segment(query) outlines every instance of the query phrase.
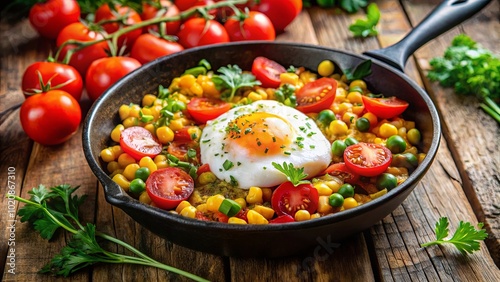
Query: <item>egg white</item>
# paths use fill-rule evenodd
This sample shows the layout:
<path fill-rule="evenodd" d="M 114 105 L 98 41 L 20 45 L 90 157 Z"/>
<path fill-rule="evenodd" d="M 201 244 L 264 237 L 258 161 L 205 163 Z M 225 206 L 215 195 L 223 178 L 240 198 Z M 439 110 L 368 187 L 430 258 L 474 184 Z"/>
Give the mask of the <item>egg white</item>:
<path fill-rule="evenodd" d="M 264 100 L 234 108 L 215 119 L 208 122 L 202 133 L 200 144 L 201 162 L 209 165 L 212 172 L 220 179 L 234 184 L 243 189 L 248 189 L 252 186 L 265 187 L 272 187 L 287 181 L 286 176 L 273 167 L 272 162 L 280 164 L 291 163 L 297 168 L 304 168 L 304 172 L 312 177 L 324 170 L 332 161 L 331 145 L 312 119 L 295 109 L 273 100 Z M 282 145 L 281 149 L 269 150 L 259 143 L 251 144 L 242 143 L 241 138 L 247 138 L 246 134 L 250 132 L 252 128 L 243 129 L 241 125 L 247 117 L 263 123 L 261 127 L 265 126 L 264 132 L 268 130 L 274 134 L 272 140 L 283 140 L 287 145 Z M 267 133 L 257 132 L 254 136 L 255 140 L 259 142 L 259 133 L 263 138 Z M 270 142 L 268 137 L 266 142 Z M 254 139 L 244 139 L 252 141 Z"/>

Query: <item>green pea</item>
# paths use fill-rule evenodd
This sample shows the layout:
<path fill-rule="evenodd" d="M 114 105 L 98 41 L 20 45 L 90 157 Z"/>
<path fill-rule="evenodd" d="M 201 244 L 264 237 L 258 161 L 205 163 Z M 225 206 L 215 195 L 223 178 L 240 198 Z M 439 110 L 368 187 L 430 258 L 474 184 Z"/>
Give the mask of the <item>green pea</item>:
<path fill-rule="evenodd" d="M 410 144 L 415 145 L 419 144 L 421 139 L 421 134 L 419 130 L 415 128 L 411 128 L 407 133 L 407 138 Z"/>
<path fill-rule="evenodd" d="M 322 110 L 318 115 L 318 119 L 321 123 L 325 125 L 329 125 L 332 121 L 336 119 L 335 114 L 332 110 L 326 109 L 327 110 Z"/>
<path fill-rule="evenodd" d="M 363 117 L 357 119 L 355 124 L 357 129 L 361 132 L 367 132 L 369 130 L 370 126 L 370 122 L 367 118 Z"/>
<path fill-rule="evenodd" d="M 363 93 L 363 89 L 359 86 L 354 86 L 349 88 L 349 92 L 356 92 Z"/>
<path fill-rule="evenodd" d="M 130 182 L 130 188 L 129 188 L 131 192 L 135 194 L 139 194 L 142 193 L 145 189 L 145 183 L 142 179 L 138 178 L 136 178 Z"/>
<path fill-rule="evenodd" d="M 406 142 L 403 137 L 402 137 L 398 135 L 393 135 L 389 137 L 386 142 L 386 146 L 391 152 L 395 154 L 403 152 L 406 150 Z"/>
<path fill-rule="evenodd" d="M 342 206 L 344 202 L 344 198 L 341 194 L 337 193 L 334 193 L 329 196 L 329 202 L 332 207 L 340 207 Z"/>
<path fill-rule="evenodd" d="M 418 160 L 416 156 L 411 153 L 402 153 L 404 154 L 399 154 L 393 155 L 393 159 L 391 163 L 391 166 L 398 167 L 404 167 L 411 171 L 413 171 L 418 165 Z"/>
<path fill-rule="evenodd" d="M 348 146 L 353 145 L 359 143 L 359 142 L 356 138 L 352 137 L 347 137 L 344 141 L 347 147 Z"/>
<path fill-rule="evenodd" d="M 138 178 L 145 182 L 149 176 L 150 175 L 150 171 L 149 168 L 145 167 L 140 167 L 142 168 L 137 169 L 135 173 L 135 178 Z"/>
<path fill-rule="evenodd" d="M 397 185 L 397 178 L 393 174 L 387 173 L 383 173 L 379 176 L 378 177 L 376 183 L 376 187 L 380 190 L 381 190 L 385 189 L 390 190 L 396 187 Z"/>
<path fill-rule="evenodd" d="M 335 140 L 332 144 L 332 152 L 334 155 L 338 157 L 342 157 L 347 146 L 344 141 L 340 140 Z"/>
<path fill-rule="evenodd" d="M 337 193 L 342 195 L 344 198 L 353 197 L 354 195 L 354 188 L 351 184 L 345 183 L 347 184 L 343 184 L 339 189 Z"/>

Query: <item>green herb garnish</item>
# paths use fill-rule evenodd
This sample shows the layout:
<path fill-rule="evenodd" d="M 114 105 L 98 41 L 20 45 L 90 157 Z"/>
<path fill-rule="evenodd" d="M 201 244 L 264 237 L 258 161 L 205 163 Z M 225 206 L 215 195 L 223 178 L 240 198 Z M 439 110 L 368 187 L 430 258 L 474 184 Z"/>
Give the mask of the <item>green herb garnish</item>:
<path fill-rule="evenodd" d="M 378 30 L 377 32 L 376 25 L 378 24 L 380 17 L 380 12 L 377 5 L 375 3 L 371 3 L 367 8 L 366 19 L 357 19 L 354 23 L 349 26 L 349 30 L 353 33 L 354 36 L 361 37 L 375 36 L 378 35 Z"/>
<path fill-rule="evenodd" d="M 480 246 L 479 241 L 484 240 L 488 235 L 484 229 L 482 229 L 484 223 L 479 223 L 478 226 L 479 229 L 477 230 L 468 222 L 460 221 L 459 225 L 451 238 L 445 239 L 448 235 L 449 231 L 448 226 L 449 226 L 448 217 L 442 217 L 436 224 L 435 230 L 436 236 L 436 240 L 422 244 L 420 245 L 423 247 L 434 245 L 440 245 L 446 243 L 450 243 L 454 245 L 462 254 L 472 253 L 475 251 L 479 250 Z"/>
<path fill-rule="evenodd" d="M 362 79 L 372 73 L 371 68 L 372 61 L 370 60 L 365 60 L 354 68 L 353 70 L 349 69 L 345 69 L 344 72 L 348 81 L 354 81 L 352 80 Z"/>
<path fill-rule="evenodd" d="M 297 105 L 295 92 L 295 88 L 293 85 L 289 84 L 284 84 L 278 88 L 275 92 L 275 96 L 277 101 L 291 107 L 296 107 Z"/>
<path fill-rule="evenodd" d="M 276 169 L 284 174 L 287 178 L 287 180 L 291 182 L 294 186 L 299 186 L 297 185 L 309 183 L 309 181 L 305 180 L 304 180 L 308 175 L 304 173 L 304 168 L 295 168 L 292 163 L 288 163 L 288 164 L 284 161 L 282 165 L 278 164 L 279 163 L 272 162 L 272 164 Z"/>
<path fill-rule="evenodd" d="M 80 187 L 72 187 L 68 185 L 61 185 L 47 189 L 44 185 L 40 185 L 27 193 L 31 196 L 29 200 L 18 196 L 12 198 L 26 205 L 17 211 L 22 223 L 28 221 L 40 234 L 42 238 L 50 240 L 58 229 L 63 228 L 74 235 L 66 246 L 46 265 L 39 272 L 44 273 L 49 273 L 66 277 L 82 268 L 99 263 L 113 263 L 118 264 L 125 263 L 151 266 L 182 275 L 197 281 L 208 281 L 195 275 L 161 263 L 149 257 L 125 242 L 103 233 L 96 231 L 96 225 L 89 223 L 85 224 L 80 222 L 78 211 L 79 207 L 84 201 L 86 196 L 72 195 Z M 102 239 L 118 244 L 137 256 L 124 255 L 103 249 L 99 244 L 98 239 Z"/>
<path fill-rule="evenodd" d="M 231 101 L 238 89 L 245 87 L 251 87 L 262 84 L 257 80 L 256 80 L 255 76 L 249 73 L 244 72 L 236 65 L 229 65 L 226 67 L 222 67 L 217 70 L 220 75 L 216 75 L 212 77 L 212 80 L 216 86 L 219 90 L 223 90 L 221 93 L 221 98 L 226 101 Z"/>
<path fill-rule="evenodd" d="M 491 51 L 481 47 L 473 40 L 465 34 L 461 34 L 456 36 L 449 47 L 445 51 L 443 57 L 437 57 L 430 60 L 430 64 L 433 68 L 428 73 L 428 78 L 433 81 L 439 81 L 442 86 L 449 87 L 454 87 L 456 93 L 463 95 L 474 95 L 478 97 L 481 102 L 480 107 L 500 124 L 500 108 L 497 103 L 500 99 L 500 57 L 494 55 Z"/>

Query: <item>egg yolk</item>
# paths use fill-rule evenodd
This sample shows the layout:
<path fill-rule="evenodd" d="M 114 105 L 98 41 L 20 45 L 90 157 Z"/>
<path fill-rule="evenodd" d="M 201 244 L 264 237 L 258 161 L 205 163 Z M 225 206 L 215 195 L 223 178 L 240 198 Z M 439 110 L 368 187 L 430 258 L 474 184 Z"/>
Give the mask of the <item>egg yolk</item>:
<path fill-rule="evenodd" d="M 263 112 L 254 113 L 243 115 L 230 122 L 226 129 L 226 137 L 230 143 L 235 142 L 241 148 L 245 148 L 252 154 L 261 156 L 283 154 L 288 150 L 291 142 L 291 134 L 293 130 L 292 126 L 284 119 L 277 115 Z"/>

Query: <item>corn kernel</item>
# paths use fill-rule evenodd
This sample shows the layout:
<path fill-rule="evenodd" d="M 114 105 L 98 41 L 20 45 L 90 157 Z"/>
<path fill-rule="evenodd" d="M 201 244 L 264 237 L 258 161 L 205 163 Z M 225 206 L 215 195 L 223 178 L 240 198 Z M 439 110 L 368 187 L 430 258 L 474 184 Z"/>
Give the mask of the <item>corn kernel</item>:
<path fill-rule="evenodd" d="M 181 118 L 177 119 L 171 120 L 169 125 L 170 129 L 174 131 L 174 132 L 179 130 L 183 128 L 184 127 L 183 120 L 184 119 Z"/>
<path fill-rule="evenodd" d="M 123 171 L 122 175 L 123 174 L 129 181 L 132 181 L 134 178 L 135 180 L 135 175 L 136 171 L 141 167 L 136 163 L 132 163 L 128 165 L 127 165 Z"/>
<path fill-rule="evenodd" d="M 138 105 L 136 104 L 134 104 L 130 106 L 130 110 L 129 117 L 133 117 L 138 118 L 140 117 L 140 112 L 142 108 Z"/>
<path fill-rule="evenodd" d="M 370 122 L 370 126 L 373 127 L 377 125 L 378 121 L 378 120 L 377 116 L 372 113 L 368 112 L 364 114 L 363 117 L 367 118 Z"/>
<path fill-rule="evenodd" d="M 249 210 L 247 214 L 248 223 L 251 224 L 267 224 L 269 223 L 267 219 L 259 213 L 258 212 L 253 210 Z"/>
<path fill-rule="evenodd" d="M 268 220 L 272 219 L 274 215 L 274 210 L 271 208 L 260 205 L 254 205 L 256 206 L 252 209 L 255 211 L 262 215 L 262 216 Z"/>
<path fill-rule="evenodd" d="M 173 130 L 169 127 L 165 126 L 162 126 L 156 129 L 156 135 L 159 141 L 164 145 L 174 140 L 174 135 L 175 135 Z"/>
<path fill-rule="evenodd" d="M 280 80 L 281 84 L 290 84 L 294 86 L 298 84 L 299 78 L 298 74 L 286 72 L 281 74 L 280 75 Z"/>
<path fill-rule="evenodd" d="M 363 112 L 365 108 L 364 105 L 360 104 L 354 104 L 352 108 L 351 109 L 352 113 L 353 113 L 358 116 L 360 116 Z"/>
<path fill-rule="evenodd" d="M 145 125 L 144 124 L 144 128 L 154 135 L 155 133 L 155 128 L 154 124 L 150 123 Z"/>
<path fill-rule="evenodd" d="M 196 216 L 196 211 L 197 211 L 195 207 L 191 206 L 186 206 L 185 208 L 181 210 L 180 215 L 185 216 L 183 217 L 195 218 Z"/>
<path fill-rule="evenodd" d="M 322 216 L 318 213 L 315 213 L 311 215 L 310 219 L 316 219 L 321 217 Z"/>
<path fill-rule="evenodd" d="M 358 80 L 360 79 L 352 81 L 349 85 L 350 88 L 356 87 L 360 87 L 361 89 L 366 90 L 367 88 L 367 87 L 366 83 L 362 80 Z"/>
<path fill-rule="evenodd" d="M 208 172 L 204 172 L 199 175 L 198 180 L 198 181 L 200 185 L 204 185 L 215 182 L 217 179 L 217 178 L 214 173 L 213 173 L 209 171 Z"/>
<path fill-rule="evenodd" d="M 195 82 L 189 89 L 190 92 L 194 95 L 198 97 L 201 97 L 203 94 L 203 90 L 202 86 Z"/>
<path fill-rule="evenodd" d="M 119 108 L 118 113 L 119 111 L 120 120 L 122 121 L 129 117 L 130 111 L 130 106 L 128 105 L 121 105 Z"/>
<path fill-rule="evenodd" d="M 264 202 L 268 202 L 271 201 L 272 193 L 273 193 L 272 189 L 268 188 L 261 188 L 262 192 L 262 198 Z"/>
<path fill-rule="evenodd" d="M 124 126 L 121 124 L 119 124 L 115 126 L 115 127 L 112 131 L 110 135 L 112 140 L 115 142 L 119 142 L 120 140 L 121 133 L 124 129 Z"/>
<path fill-rule="evenodd" d="M 259 204 L 263 203 L 263 196 L 262 189 L 259 187 L 254 186 L 250 187 L 248 194 L 246 197 L 246 199 L 247 203 L 252 204 Z"/>
<path fill-rule="evenodd" d="M 319 195 L 322 196 L 328 196 L 332 194 L 333 192 L 331 188 L 326 184 L 323 182 L 319 182 L 315 184 L 314 185 L 314 186 L 317 190 Z"/>
<path fill-rule="evenodd" d="M 357 103 L 363 103 L 362 96 L 362 94 L 358 92 L 349 92 L 349 94 L 347 96 L 347 100 L 349 100 L 349 102 L 354 104 Z"/>
<path fill-rule="evenodd" d="M 347 197 L 349 198 L 345 198 L 344 201 L 343 208 L 345 209 L 349 209 L 354 208 L 358 206 L 358 202 L 353 198 L 351 197 Z"/>
<path fill-rule="evenodd" d="M 246 208 L 247 204 L 246 200 L 243 198 L 238 198 L 234 200 L 241 208 L 242 209 Z"/>
<path fill-rule="evenodd" d="M 145 191 L 141 193 L 139 197 L 139 201 L 146 204 L 151 204 L 152 201 L 151 200 L 148 193 Z"/>
<path fill-rule="evenodd" d="M 107 169 L 109 173 L 112 173 L 120 168 L 118 162 L 114 161 L 112 161 L 107 164 Z"/>
<path fill-rule="evenodd" d="M 120 186 L 124 191 L 128 192 L 130 187 L 130 182 L 126 179 L 124 175 L 120 174 L 117 174 L 113 176 L 112 180 Z"/>
<path fill-rule="evenodd" d="M 112 150 L 109 148 L 105 148 L 100 152 L 100 156 L 103 161 L 108 163 L 115 160 L 115 157 Z"/>
<path fill-rule="evenodd" d="M 335 120 L 331 122 L 329 126 L 331 132 L 336 135 L 344 135 L 347 133 L 348 127 L 344 121 L 339 120 Z"/>
<path fill-rule="evenodd" d="M 189 88 L 196 82 L 196 78 L 191 74 L 186 74 L 181 76 L 178 82 L 178 85 L 179 87 L 188 89 Z"/>
<path fill-rule="evenodd" d="M 192 206 L 189 202 L 184 200 L 185 201 L 181 201 L 177 206 L 175 210 L 176 212 L 180 214 L 181 212 L 185 207 Z"/>
<path fill-rule="evenodd" d="M 120 145 L 114 145 L 116 146 L 112 146 L 111 149 L 112 150 L 115 157 L 115 159 L 117 159 L 119 155 L 120 156 L 123 152 L 123 151 Z"/>
<path fill-rule="evenodd" d="M 119 165 L 121 168 L 125 168 L 128 165 L 136 162 L 134 158 L 133 158 L 129 155 L 127 153 L 123 153 L 119 155 L 118 160 L 117 160 Z"/>
<path fill-rule="evenodd" d="M 345 112 L 342 117 L 342 121 L 343 121 L 347 124 L 355 123 L 355 122 L 357 118 L 357 116 L 351 112 Z"/>
<path fill-rule="evenodd" d="M 297 221 L 301 221 L 310 220 L 311 216 L 309 212 L 310 211 L 304 210 L 298 210 L 295 214 L 294 218 L 296 222 Z"/>
<path fill-rule="evenodd" d="M 219 194 L 211 196 L 207 199 L 206 205 L 207 203 L 207 210 L 213 212 L 218 212 L 220 206 L 222 202 L 225 198 L 223 195 Z"/>
<path fill-rule="evenodd" d="M 158 169 L 155 163 L 151 157 L 147 156 L 142 158 L 141 159 L 139 162 L 139 166 L 142 167 L 147 167 L 150 171 L 150 173 L 152 173 Z"/>
<path fill-rule="evenodd" d="M 196 207 L 198 211 L 203 212 L 203 213 L 208 211 L 208 210 L 207 206 L 208 207 L 206 203 L 202 204 L 201 204 L 197 206 Z"/>
<path fill-rule="evenodd" d="M 247 97 L 251 100 L 254 101 L 258 101 L 263 99 L 261 95 L 253 91 L 249 93 Z"/>
<path fill-rule="evenodd" d="M 151 94 L 146 94 L 142 99 L 142 105 L 143 107 L 148 106 L 152 106 L 155 102 L 157 98 L 155 95 Z"/>
<path fill-rule="evenodd" d="M 324 214 L 330 213 L 333 211 L 333 207 L 329 204 L 329 196 L 319 196 L 318 206 L 317 211 Z"/>
<path fill-rule="evenodd" d="M 231 224 L 246 224 L 248 223 L 244 220 L 240 218 L 235 217 L 231 217 L 228 219 L 228 223 Z"/>
<path fill-rule="evenodd" d="M 343 182 L 340 178 L 336 177 L 332 178 L 334 179 L 324 182 L 332 191 L 332 193 L 337 193 L 340 188 L 340 187 L 343 183 Z"/>
<path fill-rule="evenodd" d="M 389 123 L 383 123 L 380 127 L 379 129 L 378 136 L 382 138 L 387 138 L 398 133 L 397 127 Z"/>
<path fill-rule="evenodd" d="M 130 116 L 123 120 L 122 125 L 123 123 L 124 128 L 127 128 L 139 125 L 139 118 Z"/>

